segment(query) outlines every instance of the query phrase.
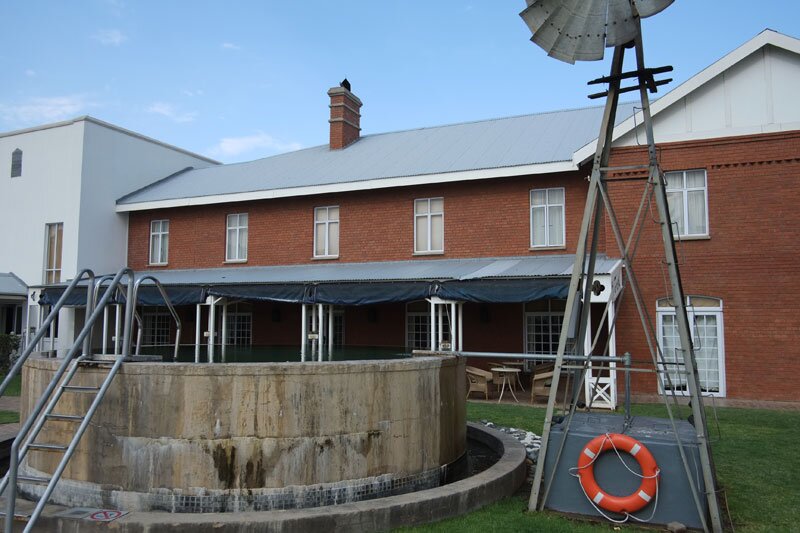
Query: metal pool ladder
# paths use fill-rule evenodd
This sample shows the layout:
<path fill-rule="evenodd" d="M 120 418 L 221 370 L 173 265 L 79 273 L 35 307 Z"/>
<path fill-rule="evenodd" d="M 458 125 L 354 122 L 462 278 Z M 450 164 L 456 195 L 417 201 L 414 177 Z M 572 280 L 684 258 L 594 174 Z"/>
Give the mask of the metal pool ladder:
<path fill-rule="evenodd" d="M 144 276 L 134 282 L 134 271 L 124 267 L 114 276 L 104 276 L 96 281 L 93 272 L 87 269 L 80 272 L 66 289 L 45 320 L 37 334 L 27 346 L 0 386 L 0 397 L 6 389 L 12 378 L 19 373 L 23 365 L 73 291 L 81 281 L 88 281 L 85 325 L 21 428 L 11 448 L 8 473 L 0 482 L 0 493 L 7 489 L 5 516 L 5 533 L 12 533 L 14 520 L 27 521 L 24 532 L 31 531 L 53 491 L 91 420 L 122 364 L 130 354 L 132 325 L 140 285 L 145 281 L 153 281 L 177 324 L 175 350 L 176 359 L 180 338 L 180 320 L 162 285 L 153 276 Z M 115 293 L 121 293 L 125 286 L 125 311 L 123 341 L 121 352 L 111 359 L 93 359 L 91 353 L 92 330 L 95 323 L 102 315 Z M 63 453 L 63 457 L 51 477 L 19 475 L 19 466 L 30 450 L 35 451 Z M 75 422 L 79 424 L 68 446 L 51 443 L 42 443 L 35 440 L 47 421 Z M 17 481 L 29 484 L 46 485 L 45 489 L 39 498 L 31 515 L 15 514 Z M 99 387 L 72 385 L 71 381 L 80 365 L 110 363 L 114 362 Z M 52 413 L 63 393 L 94 394 L 94 399 L 84 415 Z M 100 301 L 96 301 L 102 284 L 111 280 Z M 75 357 L 81 348 L 83 353 Z M 123 278 L 127 278 L 127 283 L 123 283 Z"/>

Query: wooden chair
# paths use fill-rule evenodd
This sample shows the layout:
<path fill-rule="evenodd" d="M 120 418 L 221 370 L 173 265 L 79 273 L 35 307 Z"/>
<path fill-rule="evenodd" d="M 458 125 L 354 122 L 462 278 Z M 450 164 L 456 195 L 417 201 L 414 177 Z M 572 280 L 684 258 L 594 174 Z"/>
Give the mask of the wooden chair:
<path fill-rule="evenodd" d="M 492 382 L 493 382 L 492 373 L 475 367 L 466 366 L 466 374 L 469 386 L 467 394 L 467 399 L 472 391 L 483 392 L 486 400 L 488 400 L 490 395 Z"/>
<path fill-rule="evenodd" d="M 531 374 L 531 390 L 530 403 L 533 404 L 536 396 L 549 396 L 555 364 L 553 363 L 543 363 L 533 366 Z"/>

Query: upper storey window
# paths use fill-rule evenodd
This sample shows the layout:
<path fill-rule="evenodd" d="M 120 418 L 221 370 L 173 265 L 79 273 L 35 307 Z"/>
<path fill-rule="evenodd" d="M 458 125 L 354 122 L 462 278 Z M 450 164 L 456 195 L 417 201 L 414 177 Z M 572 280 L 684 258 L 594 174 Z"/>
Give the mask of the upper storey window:
<path fill-rule="evenodd" d="M 22 158 L 23 152 L 19 149 L 15 149 L 12 153 L 11 165 L 10 178 L 19 177 L 22 175 Z"/>
<path fill-rule="evenodd" d="M 62 252 L 63 228 L 63 223 L 46 224 L 45 247 L 45 255 L 44 284 L 52 284 L 59 283 L 61 279 Z"/>
<path fill-rule="evenodd" d="M 683 237 L 702 236 L 708 236 L 707 180 L 705 170 L 688 170 L 690 171 L 665 172 L 666 186 L 670 215 L 675 235 Z"/>
<path fill-rule="evenodd" d="M 336 258 L 339 254 L 339 206 L 329 206 L 327 207 L 317 207 L 314 211 L 314 258 Z"/>
<path fill-rule="evenodd" d="M 248 244 L 248 213 L 241 213 L 239 214 L 232 214 L 227 216 L 226 261 L 231 262 L 243 262 L 247 260 Z"/>
<path fill-rule="evenodd" d="M 548 189 L 535 189 L 530 191 L 530 208 L 531 248 L 561 247 L 565 246 L 565 188 L 550 188 Z"/>
<path fill-rule="evenodd" d="M 151 220 L 150 241 L 150 259 L 149 263 L 152 265 L 166 265 L 168 261 L 169 225 L 169 220 Z"/>
<path fill-rule="evenodd" d="M 437 198 L 417 199 L 414 204 L 415 216 L 415 224 L 414 228 L 415 234 L 415 253 L 421 254 L 432 253 L 443 253 L 444 249 L 443 218 L 444 220 L 443 205 L 443 198 Z"/>

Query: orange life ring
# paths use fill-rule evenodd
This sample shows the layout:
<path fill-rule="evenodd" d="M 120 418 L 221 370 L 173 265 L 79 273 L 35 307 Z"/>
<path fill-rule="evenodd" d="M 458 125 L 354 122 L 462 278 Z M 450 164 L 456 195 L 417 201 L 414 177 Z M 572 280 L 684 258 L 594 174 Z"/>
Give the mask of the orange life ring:
<path fill-rule="evenodd" d="M 633 513 L 645 507 L 656 494 L 659 471 L 656 461 L 648 449 L 637 440 L 627 435 L 612 433 L 597 436 L 586 445 L 581 452 L 578 460 L 577 473 L 580 483 L 588 498 L 594 502 L 600 508 L 620 514 Z M 641 469 L 642 481 L 638 489 L 631 494 L 623 497 L 611 495 L 602 490 L 595 479 L 593 469 L 597 456 L 613 448 L 629 454 L 636 459 Z"/>

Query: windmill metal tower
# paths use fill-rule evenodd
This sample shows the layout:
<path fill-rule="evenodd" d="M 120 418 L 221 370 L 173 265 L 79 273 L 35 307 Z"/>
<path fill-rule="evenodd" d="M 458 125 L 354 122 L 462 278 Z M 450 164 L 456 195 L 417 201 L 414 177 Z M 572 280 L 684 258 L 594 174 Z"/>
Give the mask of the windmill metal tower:
<path fill-rule="evenodd" d="M 567 62 L 603 59 L 605 47 L 614 48 L 610 75 L 589 82 L 607 84 L 609 89 L 590 97 L 607 97 L 593 162 L 588 193 L 579 237 L 542 436 L 542 446 L 537 464 L 529 505 L 530 510 L 543 510 L 555 473 L 554 467 L 550 479 L 543 480 L 551 427 L 553 423 L 559 382 L 569 337 L 583 339 L 589 329 L 589 310 L 600 226 L 607 215 L 622 260 L 626 278 L 640 316 L 655 371 L 676 439 L 678 433 L 664 380 L 670 381 L 669 373 L 633 269 L 633 238 L 624 239 L 605 183 L 619 94 L 634 91 L 639 93 L 643 123 L 648 149 L 647 179 L 644 194 L 654 196 L 672 299 L 674 303 L 680 341 L 683 370 L 686 376 L 705 489 L 705 494 L 692 493 L 705 531 L 721 532 L 722 526 L 714 468 L 685 299 L 681 281 L 667 199 L 665 179 L 658 162 L 648 93 L 671 80 L 655 80 L 656 75 L 671 71 L 672 67 L 649 68 L 645 67 L 640 18 L 655 15 L 670 5 L 673 0 L 527 0 L 527 7 L 520 14 L 533 33 L 532 40 L 554 58 Z M 576 342 L 575 355 L 585 357 L 580 378 L 574 381 L 580 384 L 591 363 L 591 355 L 587 355 L 582 342 Z M 625 49 L 634 49 L 637 70 L 622 72 Z M 575 386 L 567 410 L 567 422 L 574 415 L 578 402 L 579 388 Z M 684 447 L 678 442 L 681 458 L 688 477 L 690 468 Z M 555 462 L 560 461 L 564 440 L 555 456 Z M 708 509 L 708 516 L 701 512 L 703 499 Z M 642 222 L 638 214 L 633 228 Z M 634 84 L 622 88 L 622 82 Z"/>

